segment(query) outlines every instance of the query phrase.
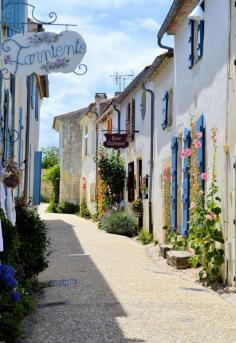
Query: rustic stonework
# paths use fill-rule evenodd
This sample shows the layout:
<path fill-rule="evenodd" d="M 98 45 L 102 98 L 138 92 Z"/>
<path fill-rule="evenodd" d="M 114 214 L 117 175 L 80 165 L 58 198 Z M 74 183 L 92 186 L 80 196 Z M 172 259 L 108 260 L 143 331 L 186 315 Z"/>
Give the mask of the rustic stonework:
<path fill-rule="evenodd" d="M 185 251 L 178 251 L 172 250 L 174 251 L 168 251 L 166 255 L 167 259 L 167 263 L 177 269 L 185 269 L 190 267 L 191 266 L 189 262 L 189 260 L 193 255 L 192 253 Z"/>

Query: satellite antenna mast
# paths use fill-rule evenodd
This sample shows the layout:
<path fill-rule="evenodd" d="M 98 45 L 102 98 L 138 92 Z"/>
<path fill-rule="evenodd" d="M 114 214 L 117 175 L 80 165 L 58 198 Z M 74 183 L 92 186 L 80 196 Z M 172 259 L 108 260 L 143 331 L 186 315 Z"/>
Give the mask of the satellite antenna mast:
<path fill-rule="evenodd" d="M 121 74 L 117 72 L 115 74 L 110 76 L 111 77 L 114 79 L 115 84 L 119 86 L 119 90 L 121 93 L 122 89 L 122 82 L 123 84 L 123 90 L 126 86 L 126 82 L 127 80 L 132 78 L 133 80 L 134 76 L 134 73 L 132 72 L 129 74 Z"/>

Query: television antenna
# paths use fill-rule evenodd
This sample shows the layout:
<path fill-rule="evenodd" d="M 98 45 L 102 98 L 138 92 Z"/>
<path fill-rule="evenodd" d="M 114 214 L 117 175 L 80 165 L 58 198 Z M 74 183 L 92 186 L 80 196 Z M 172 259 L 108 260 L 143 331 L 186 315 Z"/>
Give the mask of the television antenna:
<path fill-rule="evenodd" d="M 115 84 L 119 86 L 119 91 L 121 92 L 124 88 L 125 90 L 126 85 L 126 81 L 130 79 L 133 79 L 134 77 L 134 73 L 132 72 L 129 74 L 123 74 L 116 72 L 115 74 L 110 76 L 111 77 L 114 79 Z"/>

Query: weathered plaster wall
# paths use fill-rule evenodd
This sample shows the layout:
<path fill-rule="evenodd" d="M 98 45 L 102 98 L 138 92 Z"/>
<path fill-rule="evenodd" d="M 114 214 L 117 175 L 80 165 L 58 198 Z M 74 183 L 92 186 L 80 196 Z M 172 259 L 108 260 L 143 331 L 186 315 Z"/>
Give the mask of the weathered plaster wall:
<path fill-rule="evenodd" d="M 60 133 L 60 165 L 61 169 L 60 192 L 60 201 L 64 201 L 79 204 L 80 200 L 80 181 L 81 175 L 82 143 L 82 130 L 79 124 L 79 116 L 72 116 L 64 119 L 61 124 Z"/>

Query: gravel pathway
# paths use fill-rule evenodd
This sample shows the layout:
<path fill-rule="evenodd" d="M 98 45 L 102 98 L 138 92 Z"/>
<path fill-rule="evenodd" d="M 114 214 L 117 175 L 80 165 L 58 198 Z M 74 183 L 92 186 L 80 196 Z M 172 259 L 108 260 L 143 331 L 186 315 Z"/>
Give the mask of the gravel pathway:
<path fill-rule="evenodd" d="M 32 316 L 27 317 L 23 324 L 26 336 L 20 341 L 24 343 L 123 343 L 127 342 L 172 343 L 236 343 L 236 307 L 209 290 L 202 287 L 162 268 L 149 257 L 145 248 L 136 242 L 124 237 L 107 234 L 97 229 L 95 224 L 72 215 L 44 214 L 45 205 L 41 205 L 40 209 L 42 218 L 46 221 L 52 241 L 52 253 L 50 257 L 50 267 L 40 275 L 40 281 L 45 283 L 54 280 L 68 280 L 44 289 L 39 298 L 39 306 Z"/>

